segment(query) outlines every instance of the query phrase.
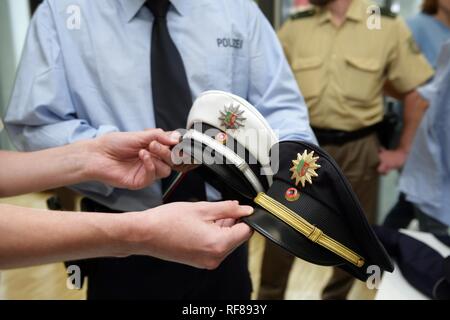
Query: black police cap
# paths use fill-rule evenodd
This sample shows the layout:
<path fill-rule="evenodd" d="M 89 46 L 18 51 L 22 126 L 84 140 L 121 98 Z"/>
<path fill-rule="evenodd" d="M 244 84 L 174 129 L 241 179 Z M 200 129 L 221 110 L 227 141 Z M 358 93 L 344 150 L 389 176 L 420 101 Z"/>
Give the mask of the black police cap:
<path fill-rule="evenodd" d="M 367 268 L 374 265 L 385 271 L 393 272 L 393 265 L 387 253 L 367 221 L 362 208 L 349 183 L 334 160 L 321 148 L 304 142 L 294 141 L 285 141 L 272 147 L 272 166 L 278 164 L 278 172 L 274 177 L 273 183 L 266 193 L 259 193 L 254 201 L 258 205 L 253 215 L 247 217 L 243 220 L 260 233 L 297 257 L 318 265 L 339 267 L 361 280 L 365 281 L 371 274 Z M 278 151 L 275 156 L 274 147 Z M 279 159 L 273 159 L 279 155 Z"/>

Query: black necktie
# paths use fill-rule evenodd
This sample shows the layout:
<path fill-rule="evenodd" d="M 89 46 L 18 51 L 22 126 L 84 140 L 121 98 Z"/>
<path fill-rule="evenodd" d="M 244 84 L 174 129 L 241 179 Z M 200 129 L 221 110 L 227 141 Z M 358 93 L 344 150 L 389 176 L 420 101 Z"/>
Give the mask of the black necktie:
<path fill-rule="evenodd" d="M 192 105 L 192 99 L 184 65 L 180 54 L 170 36 L 167 24 L 166 16 L 171 2 L 167 0 L 149 0 L 145 3 L 155 17 L 152 31 L 151 52 L 151 72 L 153 101 L 156 124 L 157 127 L 167 131 L 171 131 L 182 128 L 185 128 L 189 111 Z M 203 180 L 196 171 L 192 171 L 187 174 L 182 181 L 166 200 L 166 202 L 183 201 L 195 201 L 206 200 L 205 187 Z M 162 180 L 162 188 L 164 193 L 170 185 L 175 175 L 174 173 L 168 178 Z"/>

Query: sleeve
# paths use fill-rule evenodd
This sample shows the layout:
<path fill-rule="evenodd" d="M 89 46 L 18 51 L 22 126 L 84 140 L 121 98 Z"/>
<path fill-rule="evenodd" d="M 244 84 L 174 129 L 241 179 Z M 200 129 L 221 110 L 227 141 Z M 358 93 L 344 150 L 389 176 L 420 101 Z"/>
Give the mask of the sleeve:
<path fill-rule="evenodd" d="M 435 82 L 432 82 L 418 88 L 417 90 L 420 96 L 424 99 L 428 101 L 431 101 L 432 97 L 436 94 L 437 90 L 436 89 Z"/>
<path fill-rule="evenodd" d="M 423 86 L 418 89 L 419 94 L 426 100 L 431 101 L 432 97 L 438 93 L 440 87 L 443 86 L 443 81 L 445 84 L 445 76 L 448 71 L 450 63 L 450 41 L 448 41 L 442 46 L 437 62 L 437 67 L 436 72 L 434 78 L 430 82 Z"/>
<path fill-rule="evenodd" d="M 394 22 L 392 35 L 393 33 L 395 36 L 395 42 L 393 48 L 390 53 L 388 58 L 387 77 L 389 81 L 396 90 L 401 93 L 406 93 L 418 87 L 423 84 L 432 77 L 434 72 L 432 68 L 421 53 L 410 31 L 402 19 L 399 16 Z"/>
<path fill-rule="evenodd" d="M 250 2 L 249 23 L 250 62 L 249 87 L 248 100 L 259 110 L 278 135 L 280 140 L 296 139 L 318 144 L 310 126 L 307 108 L 291 70 L 283 52 L 282 48 L 272 27 L 254 2 Z"/>
<path fill-rule="evenodd" d="M 101 126 L 95 129 L 85 119 L 78 119 L 70 94 L 70 90 L 67 83 L 60 45 L 51 10 L 47 0 L 38 9 L 31 22 L 20 64 L 17 72 L 16 79 L 4 123 L 12 141 L 19 150 L 30 151 L 63 145 L 84 139 L 89 139 L 118 129 L 112 126 Z"/>
<path fill-rule="evenodd" d="M 4 121 L 5 127 L 12 141 L 19 150 L 30 151 L 65 145 L 80 140 L 94 138 L 98 136 L 118 129 L 110 125 L 93 128 L 86 120 L 78 118 L 70 95 L 70 90 L 67 84 L 61 49 L 58 40 L 58 36 L 49 2 L 45 1 L 38 9 L 30 24 L 23 53 L 17 73 L 16 80 Z M 87 186 L 85 190 L 107 195 L 111 193 L 113 188 L 95 183 Z"/>

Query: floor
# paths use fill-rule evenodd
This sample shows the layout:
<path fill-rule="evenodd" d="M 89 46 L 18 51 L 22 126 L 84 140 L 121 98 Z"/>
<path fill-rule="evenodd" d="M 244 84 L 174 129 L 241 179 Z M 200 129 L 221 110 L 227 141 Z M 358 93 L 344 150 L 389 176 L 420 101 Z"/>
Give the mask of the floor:
<path fill-rule="evenodd" d="M 56 299 L 60 300 L 81 299 L 85 299 L 85 291 L 81 290 L 69 290 L 66 286 L 66 273 L 62 263 L 22 269 L 5 271 L 0 274 L 1 278 L 0 287 L 0 299 Z M 288 288 L 286 295 L 286 299 L 290 300 L 313 299 L 320 299 L 320 293 L 322 288 L 330 276 L 331 272 L 330 268 L 313 265 L 297 258 L 289 279 Z M 261 236 L 256 234 L 251 240 L 250 245 L 250 259 L 249 266 L 255 290 L 254 297 L 256 297 L 257 293 L 260 274 L 260 268 L 264 244 L 264 240 Z M 28 207 L 45 208 L 45 201 L 49 194 L 31 194 L 28 195 L 0 200 L 0 202 Z M 366 300 L 375 298 L 376 291 L 367 289 L 364 283 L 357 281 L 350 293 L 349 299 L 362 299 Z"/>

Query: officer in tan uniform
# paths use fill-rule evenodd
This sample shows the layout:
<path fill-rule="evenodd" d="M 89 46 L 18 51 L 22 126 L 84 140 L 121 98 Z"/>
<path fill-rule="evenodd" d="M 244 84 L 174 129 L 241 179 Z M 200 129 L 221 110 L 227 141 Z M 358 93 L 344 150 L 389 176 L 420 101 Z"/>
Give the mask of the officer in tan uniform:
<path fill-rule="evenodd" d="M 403 20 L 391 12 L 382 10 L 365 0 L 310 0 L 314 6 L 291 17 L 279 31 L 279 36 L 298 83 L 308 105 L 311 124 L 321 145 L 337 162 L 353 186 L 371 223 L 375 221 L 379 174 L 384 174 L 403 165 L 407 156 L 416 129 L 425 110 L 417 106 L 418 95 L 415 89 L 432 77 L 433 71 L 420 52 Z M 267 242 L 263 263 L 260 299 L 283 299 L 293 257 Z M 381 150 L 376 132 L 377 126 L 383 119 L 383 92 L 384 88 L 404 101 L 404 126 L 399 146 L 394 150 Z M 345 299 L 353 283 L 352 278 L 336 268 L 322 295 L 323 299 Z"/>

